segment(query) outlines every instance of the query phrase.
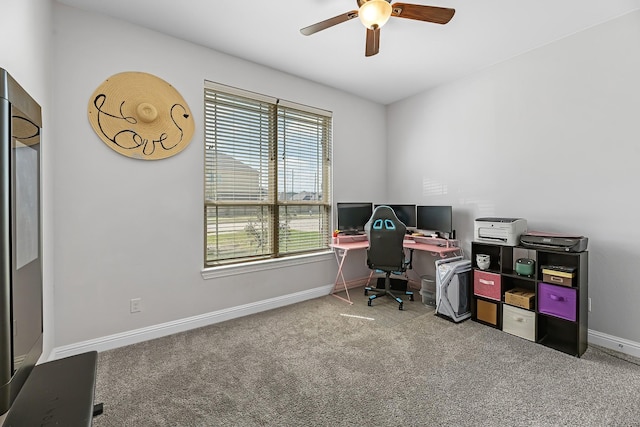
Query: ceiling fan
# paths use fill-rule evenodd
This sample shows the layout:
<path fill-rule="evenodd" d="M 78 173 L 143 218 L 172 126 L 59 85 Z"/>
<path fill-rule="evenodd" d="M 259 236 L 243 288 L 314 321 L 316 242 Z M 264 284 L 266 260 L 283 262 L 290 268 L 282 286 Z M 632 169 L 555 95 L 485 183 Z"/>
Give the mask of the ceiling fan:
<path fill-rule="evenodd" d="M 299 30 L 302 34 L 307 36 L 349 20 L 358 17 L 366 28 L 366 41 L 365 56 L 373 56 L 379 52 L 380 29 L 388 20 L 391 16 L 441 24 L 445 24 L 449 22 L 455 13 L 454 9 L 403 3 L 390 4 L 391 0 L 357 0 L 358 10 L 353 10 L 306 27 Z"/>

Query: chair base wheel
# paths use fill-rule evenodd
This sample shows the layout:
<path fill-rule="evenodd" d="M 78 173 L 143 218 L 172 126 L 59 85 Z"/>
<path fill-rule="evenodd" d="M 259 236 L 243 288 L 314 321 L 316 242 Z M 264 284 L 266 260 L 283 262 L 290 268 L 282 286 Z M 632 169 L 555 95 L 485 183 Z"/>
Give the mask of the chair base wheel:
<path fill-rule="evenodd" d="M 393 293 L 383 289 L 381 290 L 372 288 L 368 286 L 364 288 L 364 292 L 365 296 L 368 296 L 367 303 L 368 306 L 372 306 L 372 301 L 380 297 L 385 296 L 389 297 L 396 301 L 399 305 L 399 310 L 404 310 L 404 301 Z M 409 291 L 405 291 L 404 295 L 409 296 L 409 301 L 414 301 L 414 297 L 413 292 Z M 373 294 L 369 296 L 369 291 L 373 291 Z"/>

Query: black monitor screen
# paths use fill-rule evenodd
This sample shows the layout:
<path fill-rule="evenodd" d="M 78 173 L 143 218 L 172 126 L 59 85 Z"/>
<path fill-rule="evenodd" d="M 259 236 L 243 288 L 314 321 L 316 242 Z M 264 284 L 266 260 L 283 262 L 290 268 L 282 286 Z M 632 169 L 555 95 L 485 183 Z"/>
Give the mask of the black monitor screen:
<path fill-rule="evenodd" d="M 345 232 L 364 231 L 364 227 L 372 215 L 373 209 L 373 204 L 364 202 L 362 203 L 337 203 L 337 210 L 338 230 Z"/>
<path fill-rule="evenodd" d="M 453 229 L 452 224 L 452 206 L 417 206 L 417 228 L 421 230 L 436 231 L 438 232 L 451 233 Z"/>
<path fill-rule="evenodd" d="M 408 227 L 416 227 L 416 205 L 411 204 L 401 205 L 393 205 L 389 204 L 388 206 L 394 211 L 397 218 Z"/>

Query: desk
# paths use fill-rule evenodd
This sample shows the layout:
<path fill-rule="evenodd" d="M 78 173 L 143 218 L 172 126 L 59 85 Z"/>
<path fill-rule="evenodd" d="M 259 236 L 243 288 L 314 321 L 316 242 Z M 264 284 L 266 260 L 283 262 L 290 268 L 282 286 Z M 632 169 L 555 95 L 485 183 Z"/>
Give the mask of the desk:
<path fill-rule="evenodd" d="M 351 300 L 346 282 L 343 275 L 343 269 L 344 263 L 350 251 L 366 250 L 369 246 L 369 242 L 366 240 L 351 242 L 338 242 L 331 245 L 338 264 L 338 270 L 331 294 L 336 297 L 350 304 L 354 304 Z M 416 242 L 410 239 L 405 239 L 403 243 L 403 247 L 411 251 L 416 250 L 430 253 L 434 257 L 438 256 L 444 258 L 450 255 L 462 255 L 462 251 L 460 247 L 445 246 L 441 246 Z M 343 290 L 346 294 L 346 298 L 336 294 L 336 292 L 342 292 Z M 367 286 L 374 272 L 372 271 L 367 282 Z"/>

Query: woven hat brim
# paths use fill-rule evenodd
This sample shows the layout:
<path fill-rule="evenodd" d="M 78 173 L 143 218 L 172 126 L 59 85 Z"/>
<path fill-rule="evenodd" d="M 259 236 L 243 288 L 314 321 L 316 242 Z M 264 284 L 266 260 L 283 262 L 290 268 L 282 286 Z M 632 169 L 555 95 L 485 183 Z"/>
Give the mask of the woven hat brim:
<path fill-rule="evenodd" d="M 104 143 L 117 152 L 128 157 L 147 160 L 156 160 L 174 156 L 186 148 L 192 138 L 195 126 L 192 114 L 185 100 L 175 88 L 159 77 L 143 72 L 123 72 L 109 77 L 96 89 L 89 100 L 88 115 L 92 128 Z"/>

